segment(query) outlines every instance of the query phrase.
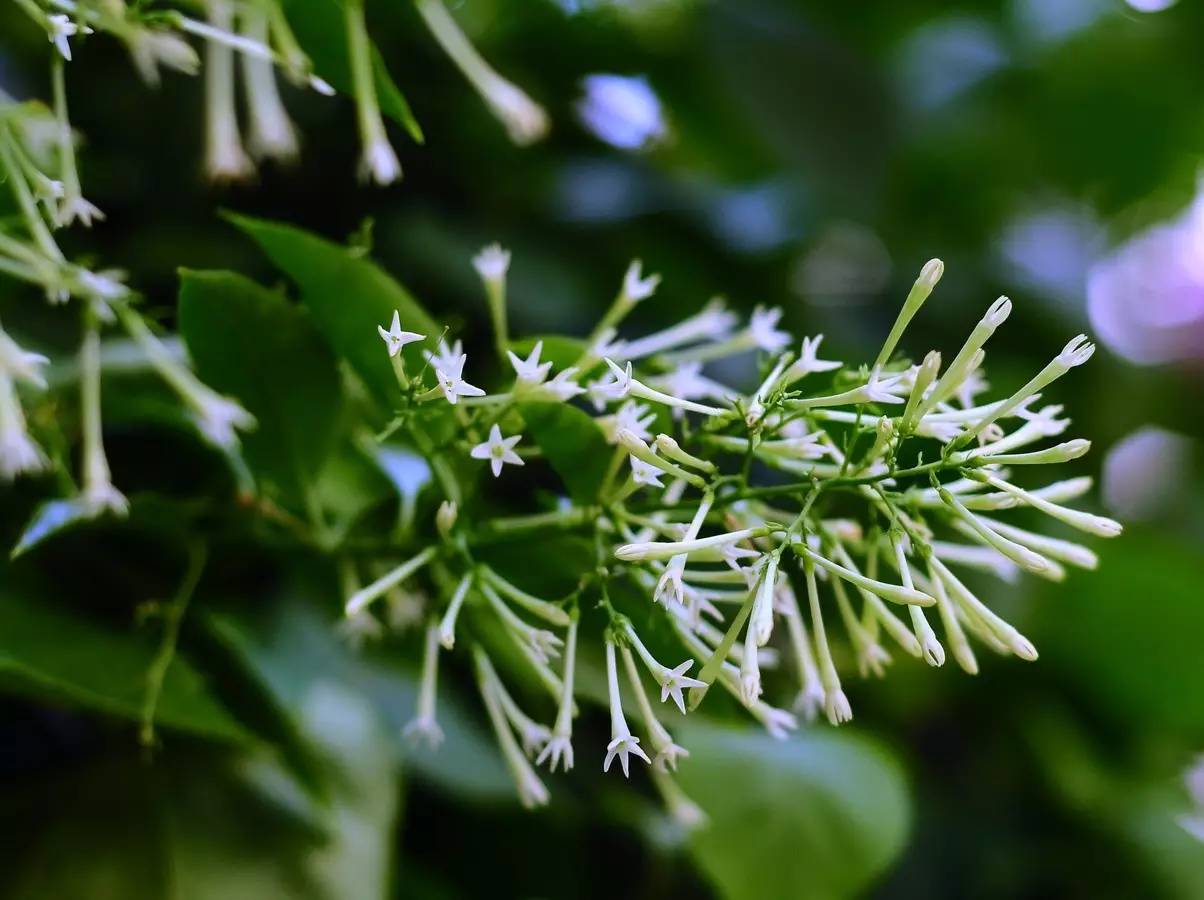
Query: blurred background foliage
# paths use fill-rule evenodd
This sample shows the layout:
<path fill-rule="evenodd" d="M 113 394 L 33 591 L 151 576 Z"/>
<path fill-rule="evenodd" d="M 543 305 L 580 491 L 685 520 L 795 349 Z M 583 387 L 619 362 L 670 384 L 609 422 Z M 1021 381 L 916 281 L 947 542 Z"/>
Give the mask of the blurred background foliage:
<path fill-rule="evenodd" d="M 1054 391 L 1096 450 L 1077 470 L 1101 477 L 1101 505 L 1128 524 L 1124 538 L 1103 548 L 1101 569 L 1049 589 L 1028 579 L 990 596 L 1041 648 L 1035 665 L 990 660 L 977 678 L 900 661 L 886 681 L 849 687 L 858 718 L 838 733 L 817 725 L 783 745 L 750 731 L 695 722 L 681 780 L 713 822 L 687 839 L 659 812 L 647 783 L 602 779 L 599 723 L 578 739 L 579 769 L 559 780 L 547 813 L 521 813 L 466 678 L 446 677 L 440 711 L 449 739 L 438 755 L 403 750 L 398 732 L 413 711 L 415 635 L 352 652 L 337 635 L 338 576 L 317 551 L 272 545 L 249 516 L 233 514 L 230 469 L 175 421 L 161 391 L 136 374 L 106 378 L 106 438 L 117 484 L 136 497 L 133 517 L 53 535 L 0 572 L 0 774 L 5 785 L 3 895 L 17 897 L 746 897 L 1204 897 L 1204 850 L 1174 823 L 1187 806 L 1179 775 L 1204 743 L 1203 503 L 1204 231 L 1191 215 L 1204 147 L 1204 6 L 1093 0 L 826 3 L 795 0 L 462 0 L 453 13 L 495 65 L 547 106 L 555 124 L 547 142 L 518 150 L 434 45 L 407 3 L 368 3 L 372 35 L 426 133 L 423 147 L 394 131 L 406 178 L 388 191 L 358 185 L 352 104 L 284 89 L 305 141 L 297 166 L 264 169 L 257 184 L 215 190 L 200 179 L 202 83 L 179 75 L 147 89 L 112 41 L 81 44 L 69 88 L 87 192 L 109 221 L 66 238 L 69 252 L 128 270 L 155 317 L 174 327 L 181 269 L 230 269 L 274 286 L 287 279 L 220 209 L 288 222 L 364 248 L 473 350 L 489 341 L 471 253 L 495 238 L 512 249 L 512 326 L 517 333 L 587 332 L 635 255 L 665 278 L 660 294 L 637 312 L 641 327 L 669 325 L 717 293 L 739 308 L 778 303 L 796 334 L 822 333 L 837 359 L 871 356 L 922 261 L 940 255 L 947 274 L 906 343 L 911 351 L 952 350 L 996 294 L 1012 296 L 1017 312 L 992 343 L 988 369 L 998 389 L 1018 384 L 1080 330 L 1101 334 L 1105 351 Z M 335 440 L 342 406 L 332 354 L 301 326 L 279 336 L 243 377 L 302 399 L 263 443 L 304 460 L 313 440 Z M 162 686 L 153 752 L 137 743 L 145 680 L 164 624 L 145 604 L 170 600 L 188 558 L 186 534 L 200 527 L 219 535 Z M 578 114 L 585 77 L 599 72 L 643 77 L 659 102 L 664 136 L 644 148 L 621 147 L 632 110 L 602 108 L 586 128 Z M 45 39 L 9 8 L 0 10 L 0 84 L 14 96 L 48 96 Z M 0 310 L 8 330 L 69 354 L 76 326 L 16 284 L 1 281 Z M 394 487 L 341 451 L 314 479 L 328 504 L 354 515 Z M 49 488 L 21 483 L 0 493 L 0 534 L 11 547 Z M 573 556 L 537 547 L 532 556 L 554 581 Z"/>

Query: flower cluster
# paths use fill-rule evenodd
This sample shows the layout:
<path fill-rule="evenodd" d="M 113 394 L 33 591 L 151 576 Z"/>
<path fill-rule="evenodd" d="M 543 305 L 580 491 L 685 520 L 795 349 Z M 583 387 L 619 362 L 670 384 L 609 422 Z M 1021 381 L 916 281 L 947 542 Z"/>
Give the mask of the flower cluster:
<path fill-rule="evenodd" d="M 1085 476 L 1025 487 L 1035 467 L 1076 459 L 1090 448 L 1083 438 L 1053 443 L 1069 426 L 1060 406 L 1041 402 L 1052 382 L 1089 359 L 1094 345 L 1077 336 L 1030 380 L 1001 399 L 984 400 L 983 347 L 1012 311 L 1007 297 L 995 301 L 948 363 L 935 350 L 914 365 L 895 357 L 899 341 L 943 274 L 939 259 L 924 266 L 873 363 L 856 367 L 825 356 L 820 335 L 797 341 L 780 327 L 781 310 L 758 307 L 746 324 L 717 301 L 668 329 L 637 337 L 619 336 L 630 310 L 656 293 L 660 281 L 633 262 L 612 305 L 577 351 L 546 360 L 544 342 L 513 345 L 506 329 L 505 293 L 509 254 L 494 245 L 474 259 L 487 298 L 506 384 L 491 393 L 467 381 L 468 360 L 460 341 L 404 331 L 399 315 L 378 329 L 400 385 L 399 423 L 416 423 L 415 411 L 444 405 L 455 436 L 434 449 L 419 425 L 409 425 L 414 446 L 426 449 L 444 501 L 438 514 L 438 540 L 346 600 L 349 614 L 360 615 L 379 596 L 422 571 L 441 597 L 428 624 L 420 704 L 411 731 L 436 746 L 442 736 L 436 721 L 437 656 L 467 631 L 481 695 L 523 803 L 534 807 L 549 799 L 536 767 L 573 766 L 577 660 L 602 657 L 611 739 L 595 753 L 604 771 L 646 763 L 671 812 L 692 823 L 699 815 L 670 774 L 688 753 L 665 725 L 694 709 L 714 686 L 728 693 L 776 738 L 821 715 L 836 726 L 853 717 L 842 670 L 848 661 L 860 676 L 882 676 L 898 652 L 940 667 L 949 655 L 966 673 L 978 672 L 978 647 L 1032 661 L 1035 646 L 967 586 L 966 570 L 1012 580 L 1022 571 L 1060 582 L 1069 566 L 1094 568 L 1097 555 L 1086 546 L 1012 524 L 1008 512 L 1028 508 L 1090 535 L 1112 537 L 1122 530 L 1115 521 L 1065 505 L 1091 488 Z M 592 506 L 564 501 L 552 510 L 468 523 L 460 508 L 472 491 L 457 480 L 446 454 L 488 463 L 487 481 L 544 454 L 537 440 L 526 438 L 525 408 L 533 400 L 583 409 L 614 456 Z M 477 546 L 501 535 L 533 542 L 556 529 L 593 533 L 599 563 L 566 598 L 535 597 L 477 557 Z M 504 640 L 543 694 L 544 717 L 520 706 L 486 639 Z M 704 371 L 713 360 L 759 351 L 763 376 L 751 391 L 729 387 Z M 780 671 L 794 687 L 785 692 L 768 677 Z M 646 691 L 659 688 L 659 709 Z"/>
<path fill-rule="evenodd" d="M 202 61 L 191 40 L 204 41 L 205 111 L 205 172 L 214 181 L 246 180 L 255 176 L 257 161 L 293 161 L 299 150 L 298 136 L 281 98 L 276 77 L 277 69 L 296 86 L 330 96 L 336 88 L 315 73 L 315 65 L 294 34 L 281 0 L 203 0 L 204 19 L 196 19 L 176 9 L 165 10 L 123 0 L 16 0 L 19 7 L 45 32 L 52 49 L 61 145 L 70 142 L 62 83 L 64 63 L 73 59 L 73 42 L 90 35 L 104 33 L 124 43 L 143 81 L 156 85 L 162 68 L 194 75 L 202 70 Z M 401 166 L 386 131 L 379 93 L 387 83 L 394 115 L 401 117 L 411 137 L 421 143 L 424 135 L 401 95 L 382 73 L 366 26 L 364 0 L 342 2 L 349 90 L 354 97 L 361 148 L 361 177 L 384 186 L 401 178 Z M 416 10 L 434 38 L 502 122 L 512 140 L 522 145 L 541 139 L 549 128 L 545 111 L 522 91 L 491 68 L 475 49 L 440 0 L 415 0 Z M 81 197 L 73 157 L 65 153 L 63 179 L 54 181 L 58 194 L 48 194 L 64 223 L 104 217 Z M 245 96 L 247 134 L 245 140 L 237 111 L 239 68 Z M 52 185 L 37 185 L 50 192 Z"/>

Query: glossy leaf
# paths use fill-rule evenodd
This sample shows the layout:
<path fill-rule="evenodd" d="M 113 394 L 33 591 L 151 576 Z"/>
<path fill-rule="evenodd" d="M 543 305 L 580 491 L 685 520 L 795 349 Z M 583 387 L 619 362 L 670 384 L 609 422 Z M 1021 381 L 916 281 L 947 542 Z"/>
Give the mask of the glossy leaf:
<path fill-rule="evenodd" d="M 218 392 L 235 397 L 257 418 L 257 428 L 242 438 L 244 454 L 253 471 L 296 496 L 302 496 L 314 483 L 332 448 L 339 420 L 341 388 L 335 359 L 306 312 L 279 295 L 233 273 L 186 271 L 181 273 L 180 328 L 201 378 Z"/>
<path fill-rule="evenodd" d="M 859 896 L 902 851 L 908 831 L 909 801 L 899 764 L 883 750 L 864 739 L 822 731 L 780 742 L 759 731 L 710 726 L 693 721 L 681 733 L 691 754 L 678 775 L 685 790 L 706 812 L 710 825 L 698 831 L 690 849 L 696 862 L 726 900 L 759 900 L 764 897 L 835 898 Z"/>
<path fill-rule="evenodd" d="M 566 403 L 552 402 L 528 402 L 520 405 L 520 412 L 526 424 L 528 435 L 543 451 L 549 462 L 564 482 L 572 499 L 579 503 L 591 503 L 596 500 L 614 453 L 594 419 L 581 410 Z"/>
<path fill-rule="evenodd" d="M 390 361 L 376 330 L 378 326 L 388 327 L 394 311 L 399 311 L 403 329 L 427 335 L 427 342 L 410 344 L 402 351 L 412 372 L 422 363 L 421 346 L 432 346 L 441 330 L 405 289 L 376 264 L 350 249 L 291 226 L 232 214 L 229 219 L 258 243 L 269 258 L 299 286 L 301 300 L 310 310 L 321 335 L 341 358 L 346 359 L 381 403 L 394 402 L 398 389 Z"/>
<path fill-rule="evenodd" d="M 146 673 L 157 650 L 152 633 L 114 630 L 59 607 L 54 599 L 28 596 L 22 588 L 0 589 L 0 668 L 6 689 L 118 717 L 139 720 L 146 691 Z M 211 692 L 203 676 L 178 654 L 167 669 L 156 709 L 155 721 L 160 725 L 226 741 L 250 742 L 252 737 Z"/>

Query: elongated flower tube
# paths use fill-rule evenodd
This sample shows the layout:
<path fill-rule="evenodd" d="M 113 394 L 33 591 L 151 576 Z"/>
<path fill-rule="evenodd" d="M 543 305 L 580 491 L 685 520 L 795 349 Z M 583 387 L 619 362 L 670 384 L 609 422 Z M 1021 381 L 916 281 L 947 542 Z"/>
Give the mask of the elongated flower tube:
<path fill-rule="evenodd" d="M 479 645 L 475 645 L 473 651 L 479 690 L 504 758 L 515 784 L 520 801 L 524 807 L 531 808 L 546 805 L 550 796 L 545 786 L 520 748 L 511 729 L 492 679 L 493 670 L 486 653 Z"/>
<path fill-rule="evenodd" d="M 456 624 L 459 615 L 473 582 L 473 573 L 467 573 L 459 581 L 453 593 L 439 625 L 439 639 L 441 644 L 446 650 L 454 649 Z"/>
<path fill-rule="evenodd" d="M 1063 507 L 1036 494 L 1022 489 L 988 473 L 972 470 L 968 475 L 981 479 L 986 483 L 1019 499 L 1028 505 L 1079 530 L 1101 537 L 1115 537 L 1121 534 L 1124 527 L 1113 519 Z"/>
<path fill-rule="evenodd" d="M 699 551 L 720 548 L 765 534 L 766 530 L 762 528 L 750 528 L 692 540 L 672 542 L 640 542 L 623 545 L 616 549 L 615 556 L 624 561 L 641 561 L 667 559 L 677 554 L 691 555 Z"/>
<path fill-rule="evenodd" d="M 255 173 L 254 163 L 244 150 L 236 110 L 234 51 L 227 45 L 213 40 L 207 44 L 205 69 L 206 85 L 206 173 L 213 181 L 237 181 L 253 177 Z M 233 24 L 233 6 L 226 0 L 207 0 L 206 4 L 211 25 L 216 29 L 229 31 Z"/>
<path fill-rule="evenodd" d="M 970 372 L 977 368 L 975 360 L 979 359 L 983 346 L 1011 313 L 1012 304 L 1009 298 L 1001 296 L 989 308 L 940 378 L 919 407 L 918 416 L 922 417 L 940 401 L 954 393 Z"/>
<path fill-rule="evenodd" d="M 445 738 L 436 718 L 436 710 L 439 640 L 439 626 L 433 621 L 427 624 L 424 634 L 424 651 L 421 678 L 415 716 L 403 729 L 403 735 L 407 738 L 416 741 L 425 741 L 431 750 L 436 750 Z"/>
<path fill-rule="evenodd" d="M 944 264 L 940 259 L 932 259 L 925 264 L 910 291 L 872 367 L 873 372 L 880 370 L 893 353 L 903 333 L 932 291 L 943 274 Z"/>
<path fill-rule="evenodd" d="M 353 594 L 345 603 L 345 613 L 349 616 L 355 614 L 386 593 L 390 589 L 415 573 L 432 560 L 437 552 L 438 547 L 428 547 L 400 564 L 373 582 Z"/>
<path fill-rule="evenodd" d="M 560 694 L 557 715 L 551 736 L 536 760 L 537 765 L 542 765 L 547 759 L 550 772 L 555 770 L 558 764 L 567 772 L 574 767 L 574 759 L 572 741 L 572 722 L 574 714 L 574 705 L 572 701 L 574 681 L 578 622 L 578 616 L 575 610 L 571 616 L 565 640 L 563 679 L 563 688 Z"/>
<path fill-rule="evenodd" d="M 615 642 L 608 636 L 605 643 L 605 652 L 611 728 L 611 740 L 607 745 L 603 768 L 604 772 L 608 771 L 613 760 L 618 756 L 624 776 L 629 778 L 629 756 L 634 755 L 651 765 L 651 761 L 640 746 L 640 739 L 631 734 L 623 712 L 617 672 Z"/>
<path fill-rule="evenodd" d="M 1026 570 L 1039 574 L 1046 572 L 1051 568 L 1049 561 L 1039 554 L 997 533 L 987 525 L 977 516 L 969 510 L 952 494 L 941 489 L 940 497 L 973 532 L 976 536 Z"/>
<path fill-rule="evenodd" d="M 658 719 L 650 704 L 630 649 L 625 645 L 620 648 L 628 680 L 647 730 L 650 745 L 655 753 L 652 765 L 659 770 L 676 770 L 678 759 L 690 756 L 688 751 L 674 742 L 669 732 Z"/>
<path fill-rule="evenodd" d="M 826 634 L 815 576 L 815 566 L 811 558 L 807 556 L 804 560 L 804 573 L 812 622 L 812 631 L 815 642 L 815 655 L 817 660 L 821 683 L 824 690 L 824 711 L 830 723 L 835 726 L 852 719 L 851 706 L 842 688 L 831 653 Z"/>

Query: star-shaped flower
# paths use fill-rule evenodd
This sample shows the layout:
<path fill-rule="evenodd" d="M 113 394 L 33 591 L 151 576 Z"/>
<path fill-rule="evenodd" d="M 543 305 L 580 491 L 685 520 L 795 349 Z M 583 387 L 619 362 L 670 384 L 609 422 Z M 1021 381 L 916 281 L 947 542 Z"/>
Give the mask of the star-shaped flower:
<path fill-rule="evenodd" d="M 782 316 L 782 310 L 776 307 L 768 308 L 758 306 L 754 311 L 749 322 L 748 331 L 756 347 L 766 352 L 777 352 L 785 348 L 792 341 L 789 333 L 778 329 L 777 325 Z"/>
<path fill-rule="evenodd" d="M 628 430 L 642 440 L 648 440 L 652 437 L 648 427 L 656 420 L 656 416 L 647 404 L 627 401 L 612 415 L 600 417 L 596 421 L 602 429 L 608 443 L 614 445 L 619 443 L 618 434 L 624 430 Z"/>
<path fill-rule="evenodd" d="M 456 340 L 449 346 L 444 338 L 439 338 L 434 354 L 424 350 L 424 357 L 432 366 L 442 366 L 454 365 L 459 357 L 464 354 L 462 341 Z"/>
<path fill-rule="evenodd" d="M 506 463 L 521 466 L 525 463 L 513 449 L 521 439 L 521 435 L 516 435 L 509 437 L 502 436 L 499 426 L 495 423 L 492 427 L 487 440 L 473 447 L 470 452 L 472 458 L 489 461 L 494 477 L 499 476 Z"/>
<path fill-rule="evenodd" d="M 840 368 L 842 362 L 818 358 L 818 350 L 824 336 L 820 334 L 812 338 L 805 337 L 802 342 L 798 358 L 790 367 L 787 373 L 787 378 L 791 381 L 800 379 L 810 374 L 834 370 Z"/>
<path fill-rule="evenodd" d="M 579 369 L 574 366 L 563 370 L 542 386 L 545 391 L 561 402 L 565 402 L 587 391 L 577 383 L 576 379 Z"/>
<path fill-rule="evenodd" d="M 651 761 L 639 746 L 639 738 L 629 733 L 620 733 L 608 743 L 603 769 L 606 773 L 617 755 L 625 777 L 629 777 L 629 754 L 633 754 L 651 765 Z"/>
<path fill-rule="evenodd" d="M 424 335 L 412 332 L 405 331 L 401 329 L 399 312 L 395 310 L 393 316 L 389 330 L 378 325 L 378 332 L 387 345 L 389 357 L 396 357 L 405 345 L 426 339 Z"/>
<path fill-rule="evenodd" d="M 84 26 L 81 33 L 80 27 L 66 15 L 60 14 L 54 14 L 47 17 L 49 28 L 48 38 L 65 60 L 71 61 L 72 57 L 71 48 L 68 39 L 78 33 L 89 34 L 95 33 L 90 27 Z"/>
<path fill-rule="evenodd" d="M 663 487 L 659 477 L 663 474 L 661 470 L 634 456 L 629 456 L 633 480 L 637 485 Z"/>
<path fill-rule="evenodd" d="M 510 263 L 511 255 L 509 251 L 504 249 L 498 244 L 494 243 L 483 248 L 472 260 L 475 269 L 484 281 L 498 281 L 505 277 Z"/>
<path fill-rule="evenodd" d="M 653 295 L 662 278 L 657 273 L 643 278 L 641 270 L 642 264 L 638 259 L 632 261 L 625 273 L 623 284 L 623 293 L 626 298 L 633 303 L 639 302 Z"/>
<path fill-rule="evenodd" d="M 434 359 L 433 363 L 439 388 L 444 394 L 449 403 L 456 406 L 459 397 L 464 396 L 472 397 L 485 395 L 485 391 L 464 381 L 462 375 L 467 356 L 462 353 L 453 360 L 443 359 Z"/>
<path fill-rule="evenodd" d="M 700 680 L 684 675 L 694 664 L 694 660 L 687 660 L 672 669 L 665 667 L 658 677 L 661 690 L 661 703 L 671 697 L 681 712 L 685 714 L 685 706 L 682 692 L 683 688 L 705 688 L 706 684 Z"/>
<path fill-rule="evenodd" d="M 507 355 L 519 381 L 531 385 L 542 384 L 550 372 L 552 365 L 550 361 L 541 363 L 540 359 L 543 348 L 543 343 L 541 339 L 535 344 L 526 360 L 522 359 L 512 351 L 507 350 Z"/>
<path fill-rule="evenodd" d="M 546 743 L 536 760 L 536 765 L 541 765 L 548 759 L 549 771 L 554 772 L 558 764 L 562 765 L 563 771 L 572 770 L 574 762 L 571 738 L 567 735 L 558 734 L 554 733 L 550 740 Z"/>

